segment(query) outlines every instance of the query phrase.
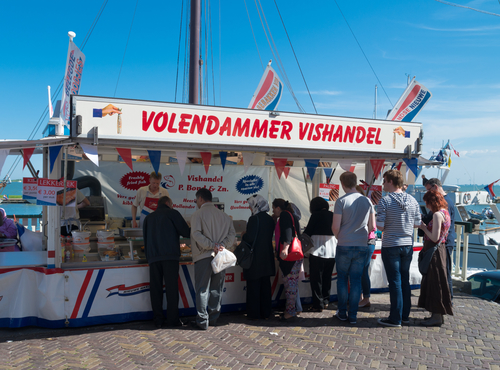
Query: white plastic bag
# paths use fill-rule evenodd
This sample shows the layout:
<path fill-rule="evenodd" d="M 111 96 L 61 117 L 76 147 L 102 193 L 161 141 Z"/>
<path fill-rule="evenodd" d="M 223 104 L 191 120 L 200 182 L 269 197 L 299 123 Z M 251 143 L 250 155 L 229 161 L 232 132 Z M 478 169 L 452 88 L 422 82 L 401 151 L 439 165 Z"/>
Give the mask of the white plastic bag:
<path fill-rule="evenodd" d="M 18 231 L 19 237 L 22 247 L 22 251 L 42 251 L 43 249 L 42 238 L 43 240 L 43 234 L 40 232 L 34 232 L 28 229 L 22 225 L 16 222 L 16 224 Z"/>
<path fill-rule="evenodd" d="M 223 249 L 223 250 L 217 253 L 217 254 L 211 262 L 213 271 L 216 274 L 228 268 L 236 265 L 237 258 L 236 257 L 232 252 L 226 249 Z"/>

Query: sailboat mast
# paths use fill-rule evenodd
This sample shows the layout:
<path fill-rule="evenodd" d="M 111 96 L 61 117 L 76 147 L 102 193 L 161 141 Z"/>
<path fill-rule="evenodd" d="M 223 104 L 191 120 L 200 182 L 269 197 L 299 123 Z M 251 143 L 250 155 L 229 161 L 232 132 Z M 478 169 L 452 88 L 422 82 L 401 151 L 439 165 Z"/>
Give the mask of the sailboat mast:
<path fill-rule="evenodd" d="M 189 77 L 189 104 L 199 104 L 199 72 L 200 66 L 199 62 L 200 44 L 200 31 L 201 27 L 200 23 L 201 15 L 201 0 L 191 0 L 190 30 L 190 54 Z"/>

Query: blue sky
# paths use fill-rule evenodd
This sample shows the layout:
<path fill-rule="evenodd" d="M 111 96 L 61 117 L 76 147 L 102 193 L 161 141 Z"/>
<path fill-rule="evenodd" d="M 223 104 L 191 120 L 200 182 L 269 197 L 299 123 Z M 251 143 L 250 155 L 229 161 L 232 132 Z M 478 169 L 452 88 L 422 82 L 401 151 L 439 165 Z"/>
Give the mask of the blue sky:
<path fill-rule="evenodd" d="M 428 157 L 449 139 L 461 156 L 452 158 L 452 167 L 447 184 L 489 183 L 500 178 L 498 143 L 500 138 L 500 17 L 452 6 L 433 0 L 414 2 L 398 1 L 336 0 L 378 78 L 374 74 L 334 1 L 314 1 L 276 0 L 317 110 L 319 114 L 372 118 L 374 109 L 374 88 L 378 85 L 377 118 L 383 118 L 404 91 L 408 76 L 414 76 L 432 92 L 433 97 L 415 120 L 424 123 L 424 156 Z M 68 42 L 67 31 L 74 31 L 77 35 L 74 41 L 80 48 L 102 5 L 103 0 L 88 0 L 84 3 L 54 0 L 46 2 L 32 1 L 0 2 L 0 49 L 2 53 L 0 75 L 1 137 L 5 139 L 27 139 L 47 105 L 47 84 L 54 92 L 63 75 Z M 86 58 L 80 94 L 175 102 L 178 49 L 182 1 L 139 1 L 125 56 L 125 49 L 137 0 L 109 1 L 83 50 Z M 208 56 L 209 103 L 217 105 L 246 108 L 262 74 L 261 58 L 264 65 L 273 58 L 253 0 L 245 0 L 258 48 L 254 40 L 244 1 L 215 1 L 211 0 L 212 54 Z M 307 113 L 315 113 L 273 1 L 261 1 L 276 46 L 295 95 Z M 453 3 L 493 13 L 500 14 L 500 4 L 497 0 L 457 1 Z M 182 35 L 177 102 L 182 102 L 185 39 Z M 278 110 L 299 111 L 290 93 L 286 88 Z M 22 163 L 11 178 L 29 176 L 28 170 L 21 171 Z M 0 177 L 4 177 L 12 162 L 10 158 L 5 164 Z M 35 137 L 40 138 L 48 117 Z M 40 168 L 42 161 L 34 160 L 35 167 Z M 428 178 L 434 173 L 424 171 Z"/>

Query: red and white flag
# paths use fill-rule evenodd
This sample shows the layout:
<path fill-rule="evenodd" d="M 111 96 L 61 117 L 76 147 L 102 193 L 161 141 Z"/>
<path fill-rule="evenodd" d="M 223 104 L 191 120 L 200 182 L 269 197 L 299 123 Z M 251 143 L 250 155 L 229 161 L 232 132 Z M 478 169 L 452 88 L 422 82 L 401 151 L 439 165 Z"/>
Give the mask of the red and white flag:
<path fill-rule="evenodd" d="M 281 98 L 283 90 L 283 86 L 278 76 L 269 63 L 266 68 L 258 86 L 254 94 L 248 107 L 250 109 L 256 109 L 272 111 L 277 110 L 277 108 Z"/>

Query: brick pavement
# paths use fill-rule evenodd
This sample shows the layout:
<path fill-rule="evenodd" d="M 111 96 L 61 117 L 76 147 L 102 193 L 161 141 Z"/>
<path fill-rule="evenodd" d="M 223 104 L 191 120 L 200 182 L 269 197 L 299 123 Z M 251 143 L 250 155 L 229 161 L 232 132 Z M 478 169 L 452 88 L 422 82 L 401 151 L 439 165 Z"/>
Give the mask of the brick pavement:
<path fill-rule="evenodd" d="M 218 327 L 212 327 L 207 331 L 199 331 L 186 327 L 175 329 L 155 329 L 149 321 L 71 329 L 44 329 L 38 328 L 0 329 L 0 369 L 263 369 L 391 369 L 395 368 L 414 369 L 500 369 L 500 305 L 459 293 L 455 295 L 455 316 L 446 316 L 445 324 L 439 328 L 427 328 L 417 325 L 426 314 L 422 309 L 413 308 L 410 325 L 399 328 L 380 327 L 376 319 L 388 316 L 389 298 L 387 293 L 371 295 L 371 308 L 360 310 L 357 325 L 353 326 L 332 317 L 335 310 L 325 310 L 321 313 L 304 313 L 293 323 L 282 323 L 277 320 L 248 321 L 243 314 L 222 314 Z M 416 305 L 419 291 L 413 291 L 412 302 Z"/>

